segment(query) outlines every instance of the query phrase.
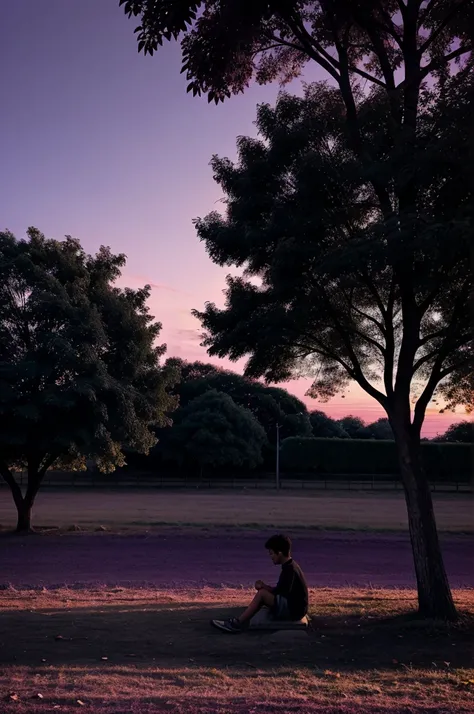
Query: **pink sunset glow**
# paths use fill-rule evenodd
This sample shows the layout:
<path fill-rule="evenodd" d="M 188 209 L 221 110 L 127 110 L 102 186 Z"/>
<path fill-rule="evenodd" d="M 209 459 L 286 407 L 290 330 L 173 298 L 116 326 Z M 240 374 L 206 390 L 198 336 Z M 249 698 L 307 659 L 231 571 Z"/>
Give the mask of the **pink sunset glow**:
<path fill-rule="evenodd" d="M 95 252 L 102 243 L 129 257 L 121 282 L 135 288 L 149 282 L 153 287 L 150 309 L 163 326 L 162 338 L 168 345 L 168 354 L 191 360 L 208 360 L 199 340 L 200 327 L 189 311 L 202 307 L 207 300 L 221 302 L 226 272 L 212 264 L 195 234 L 191 219 L 219 208 L 221 196 L 208 163 L 213 153 L 234 157 L 236 136 L 255 133 L 254 121 L 257 102 L 274 102 L 278 86 L 252 86 L 248 92 L 217 107 L 185 93 L 186 81 L 180 73 L 180 53 L 178 45 L 165 45 L 156 58 L 138 56 L 133 28 L 118 6 L 117 0 L 83 0 L 79 2 L 23 0 L 3 5 L 0 46 L 3 93 L 1 150 L 4 184 L 0 199 L 1 229 L 8 228 L 21 238 L 30 224 L 38 227 L 48 237 L 62 238 L 67 233 L 79 238 L 87 251 Z M 304 396 L 310 383 L 303 380 L 284 385 L 313 408 L 321 408 L 336 418 L 352 412 L 369 421 L 384 415 L 376 403 L 357 388 L 323 406 Z M 441 415 L 430 409 L 424 435 L 433 436 L 463 415 Z M 242 366 L 221 361 L 222 366 L 242 370 Z M 301 92 L 301 82 L 294 82 L 290 91 Z M 303 78 L 307 81 L 319 78 L 316 73 Z"/>

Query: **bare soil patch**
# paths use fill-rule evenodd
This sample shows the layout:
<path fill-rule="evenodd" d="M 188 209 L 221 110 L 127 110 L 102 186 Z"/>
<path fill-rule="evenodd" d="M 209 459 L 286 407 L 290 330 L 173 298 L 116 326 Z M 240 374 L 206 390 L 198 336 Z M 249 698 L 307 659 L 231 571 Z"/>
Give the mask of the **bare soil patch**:
<path fill-rule="evenodd" d="M 200 529 L 187 528 L 160 528 L 128 534 L 76 532 L 61 534 L 53 532 L 20 537 L 6 534 L 0 537 L 0 585 L 12 584 L 17 587 L 117 585 L 131 587 L 179 588 L 252 586 L 257 578 L 273 583 L 279 575 L 263 547 L 272 530 Z M 303 567 L 309 584 L 314 587 L 415 587 L 412 550 L 407 534 L 362 532 L 346 532 L 299 530 L 292 533 L 295 557 Z M 472 536 L 442 534 L 442 550 L 451 585 L 456 588 L 474 587 L 474 549 Z"/>

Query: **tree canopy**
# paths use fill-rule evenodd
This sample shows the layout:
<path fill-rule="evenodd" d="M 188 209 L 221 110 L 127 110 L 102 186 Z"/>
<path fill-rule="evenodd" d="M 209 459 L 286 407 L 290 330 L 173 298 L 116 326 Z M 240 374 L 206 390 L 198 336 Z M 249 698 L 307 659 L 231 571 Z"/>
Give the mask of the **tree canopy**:
<path fill-rule="evenodd" d="M 349 438 L 349 434 L 344 429 L 339 422 L 333 419 L 320 410 L 313 410 L 310 414 L 310 421 L 312 428 L 312 436 L 319 438 L 337 438 L 341 439 L 345 438 Z"/>
<path fill-rule="evenodd" d="M 276 433 L 276 424 L 280 425 L 282 438 L 293 436 L 308 436 L 312 434 L 306 405 L 296 397 L 283 389 L 266 385 L 258 381 L 216 366 L 199 362 L 188 362 L 171 357 L 167 364 L 179 370 L 180 378 L 173 391 L 178 396 L 180 405 L 185 406 L 194 398 L 210 390 L 216 390 L 230 396 L 235 403 L 250 410 L 265 430 L 269 442 L 274 442 Z"/>
<path fill-rule="evenodd" d="M 385 440 L 393 440 L 394 438 L 393 430 L 388 419 L 386 418 L 381 418 L 373 422 L 363 426 L 357 431 L 355 438 L 360 439 Z"/>
<path fill-rule="evenodd" d="M 187 405 L 179 408 L 175 415 L 175 424 L 165 436 L 160 447 L 165 458 L 180 463 L 196 463 L 202 466 L 218 467 L 218 466 L 255 468 L 262 460 L 262 449 L 266 442 L 265 431 L 250 410 L 236 404 L 228 394 L 211 389 L 189 401 Z"/>
<path fill-rule="evenodd" d="M 398 103 L 397 95 L 408 84 L 403 76 L 397 83 L 396 72 L 403 64 L 409 51 L 418 55 L 411 69 L 419 74 L 419 81 L 433 74 L 443 76 L 450 61 L 464 58 L 472 52 L 474 29 L 474 9 L 471 0 L 309 0 L 185 0 L 119 0 L 126 14 L 140 20 L 136 27 L 138 51 L 152 56 L 166 40 L 181 38 L 182 70 L 189 82 L 187 89 L 195 95 L 206 94 L 209 101 L 218 102 L 245 90 L 253 79 L 262 84 L 277 80 L 284 85 L 299 75 L 308 62 L 317 62 L 335 83 L 344 86 L 348 97 L 351 81 L 360 80 L 391 93 L 394 106 Z M 413 31 L 419 41 L 413 45 Z"/>
<path fill-rule="evenodd" d="M 357 435 L 360 430 L 365 428 L 365 422 L 359 417 L 349 415 L 338 420 L 338 424 L 346 431 L 350 438 L 355 439 L 359 437 Z"/>
<path fill-rule="evenodd" d="M 469 299 L 472 295 L 472 224 L 474 205 L 474 5 L 471 0 L 307 0 L 204 1 L 122 0 L 127 15 L 139 17 L 138 49 L 152 54 L 164 40 L 182 36 L 183 68 L 189 81 L 188 90 L 217 102 L 244 90 L 254 76 L 261 83 L 278 79 L 284 84 L 300 74 L 307 61 L 324 69 L 330 84 L 307 86 L 303 99 L 281 95 L 275 107 L 259 106 L 257 120 L 259 139 L 239 138 L 237 163 L 213 157 L 214 175 L 226 198 L 226 216 L 215 213 L 195 223 L 214 263 L 244 267 L 244 276 L 228 279 L 227 302 L 223 311 L 212 304 L 197 313 L 207 333 L 205 343 L 213 355 L 248 358 L 247 375 L 277 382 L 302 373 L 314 375 L 312 395 L 323 399 L 343 390 L 352 379 L 384 407 L 393 429 L 405 492 L 421 614 L 454 619 L 456 614 L 442 558 L 429 485 L 420 460 L 420 434 L 426 410 L 437 390 L 451 407 L 458 403 L 472 404 L 473 347 Z"/>
<path fill-rule="evenodd" d="M 463 420 L 449 426 L 445 433 L 441 436 L 436 438 L 435 441 L 448 442 L 453 442 L 474 443 L 474 423 L 471 421 Z"/>
<path fill-rule="evenodd" d="M 235 359 L 248 355 L 247 374 L 273 381 L 286 380 L 298 370 L 318 374 L 310 394 L 323 400 L 334 395 L 354 379 L 387 409 L 394 407 L 395 387 L 418 391 L 413 427 L 419 434 L 427 406 L 439 384 L 470 358 L 468 351 L 472 337 L 467 297 L 472 287 L 470 255 L 472 196 L 468 184 L 470 165 L 461 158 L 467 154 L 473 89 L 471 78 L 462 116 L 450 128 L 437 104 L 426 97 L 427 105 L 420 117 L 419 152 L 403 160 L 403 172 L 416 169 L 420 186 L 415 215 L 403 214 L 404 230 L 390 220 L 386 222 L 376 208 L 378 203 L 359 161 L 347 145 L 339 98 L 335 90 L 319 85 L 308 87 L 304 98 L 281 95 L 275 108 L 260 105 L 256 122 L 262 139 L 239 138 L 239 164 L 213 157 L 215 177 L 227 196 L 227 216 L 213 213 L 195 224 L 213 260 L 222 265 L 245 266 L 246 274 L 260 278 L 260 286 L 247 278 L 228 278 L 227 305 L 222 311 L 209 303 L 204 312 L 196 312 L 207 331 L 210 353 Z M 382 104 L 372 99 L 361 99 L 364 127 L 381 152 L 372 171 L 400 173 L 386 143 L 387 118 Z M 412 335 L 407 332 L 410 321 L 402 306 L 412 300 Z M 453 87 L 445 88 L 443 105 L 448 95 L 459 110 Z M 412 259 L 408 269 L 402 246 L 411 251 Z M 380 375 L 384 390 L 375 387 Z M 447 141 L 452 152 L 445 153 Z"/>
<path fill-rule="evenodd" d="M 323 84 L 307 86 L 303 98 L 281 94 L 275 107 L 260 105 L 257 112 L 258 139 L 242 137 L 238 140 L 238 163 L 213 157 L 214 176 L 226 196 L 226 214 L 213 213 L 195 223 L 214 263 L 244 267 L 244 276 L 228 277 L 226 306 L 221 310 L 211 303 L 195 313 L 204 326 L 209 354 L 236 359 L 247 357 L 246 374 L 280 382 L 298 373 L 315 376 L 309 395 L 323 401 L 346 389 L 352 379 L 385 408 L 397 445 L 404 484 L 419 587 L 420 611 L 455 618 L 455 610 L 443 565 L 428 482 L 420 458 L 421 430 L 427 407 L 441 389 L 450 393 L 451 402 L 469 400 L 468 392 L 451 388 L 460 374 L 472 372 L 472 329 L 468 298 L 473 289 L 472 261 L 473 167 L 474 74 L 461 69 L 438 86 L 419 85 L 415 121 L 409 126 L 409 104 L 405 107 L 403 124 L 395 126 L 390 97 L 377 88 L 371 95 L 354 94 L 358 136 L 364 147 L 363 151 L 351 135 L 343 92 Z"/>
<path fill-rule="evenodd" d="M 113 255 L 108 248 L 101 248 L 95 256 L 86 255 L 78 241 L 70 237 L 60 241 L 46 239 L 37 229 L 29 228 L 27 240 L 17 240 L 10 232 L 0 234 L 0 473 L 11 489 L 19 514 L 19 528 L 29 528 L 31 508 L 46 471 L 57 464 L 78 467 L 90 458 L 106 471 L 124 463 L 123 448 L 127 446 L 145 454 L 156 442 L 154 427 L 167 425 L 176 400 L 167 393 L 176 378 L 173 370 L 159 367 L 165 348 L 155 344 L 161 327 L 148 312 L 149 286 L 139 290 L 121 289 L 114 285 L 125 262 L 124 255 Z M 13 474 L 17 469 L 28 470 L 28 484 L 24 496 Z"/>

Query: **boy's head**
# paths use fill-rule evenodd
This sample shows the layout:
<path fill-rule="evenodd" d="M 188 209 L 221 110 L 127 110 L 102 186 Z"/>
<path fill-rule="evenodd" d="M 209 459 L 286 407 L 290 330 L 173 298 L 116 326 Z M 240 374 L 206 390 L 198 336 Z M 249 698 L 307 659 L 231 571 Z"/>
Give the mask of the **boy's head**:
<path fill-rule="evenodd" d="M 291 542 L 290 538 L 284 535 L 274 535 L 267 540 L 265 547 L 268 551 L 273 563 L 277 565 L 284 563 L 291 555 Z"/>

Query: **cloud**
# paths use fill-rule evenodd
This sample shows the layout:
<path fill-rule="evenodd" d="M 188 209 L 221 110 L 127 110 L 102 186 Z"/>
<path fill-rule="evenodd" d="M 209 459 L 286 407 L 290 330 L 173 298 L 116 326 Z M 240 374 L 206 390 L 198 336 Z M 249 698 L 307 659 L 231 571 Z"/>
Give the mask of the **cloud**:
<path fill-rule="evenodd" d="M 155 282 L 146 276 L 139 274 L 133 274 L 125 272 L 119 277 L 118 284 L 122 286 L 126 286 L 135 288 L 142 287 L 145 285 L 149 285 L 153 290 L 170 292 L 175 294 L 190 297 L 194 296 L 190 293 L 168 284 Z"/>
<path fill-rule="evenodd" d="M 183 295 L 190 295 L 190 293 L 185 292 L 179 289 L 173 287 L 166 284 L 155 283 L 148 281 L 144 281 L 144 284 L 148 284 L 152 289 L 161 290 Z"/>
<path fill-rule="evenodd" d="M 196 342 L 200 343 L 201 339 L 201 331 L 198 329 L 192 329 L 180 328 L 173 331 L 174 335 L 179 339 L 187 341 Z"/>

